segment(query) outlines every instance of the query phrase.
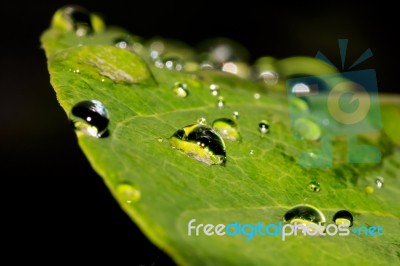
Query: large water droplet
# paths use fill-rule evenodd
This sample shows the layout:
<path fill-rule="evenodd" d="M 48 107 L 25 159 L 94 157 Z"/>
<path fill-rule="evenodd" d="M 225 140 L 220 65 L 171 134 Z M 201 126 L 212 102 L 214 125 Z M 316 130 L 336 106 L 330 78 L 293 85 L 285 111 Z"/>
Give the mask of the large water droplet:
<path fill-rule="evenodd" d="M 321 130 L 320 126 L 317 124 L 312 120 L 307 118 L 302 117 L 297 119 L 294 123 L 294 131 L 302 138 L 308 140 L 315 141 L 319 139 L 320 139 L 322 133 Z"/>
<path fill-rule="evenodd" d="M 94 32 L 100 31 L 104 29 L 104 23 L 102 19 L 98 16 L 94 14 L 90 14 L 88 10 L 80 6 L 68 6 L 61 9 L 56 12 L 53 18 L 52 22 L 52 26 L 63 30 L 75 32 L 77 36 L 85 36 Z"/>
<path fill-rule="evenodd" d="M 126 183 L 124 183 L 119 185 L 118 184 L 117 190 L 116 188 L 119 198 L 124 202 L 128 204 L 131 204 L 139 201 L 141 196 L 141 194 L 139 190 L 134 186 L 130 184 Z"/>
<path fill-rule="evenodd" d="M 351 213 L 349 211 L 345 210 L 339 210 L 333 217 L 333 221 L 334 221 L 336 225 L 345 224 L 349 226 L 350 228 L 353 224 L 353 217 Z"/>
<path fill-rule="evenodd" d="M 379 190 L 380 189 L 383 187 L 384 182 L 384 178 L 380 176 L 379 175 L 375 181 L 376 186 Z"/>
<path fill-rule="evenodd" d="M 268 133 L 269 131 L 269 123 L 267 121 L 263 120 L 259 123 L 258 129 L 259 127 L 259 132 L 264 135 Z"/>
<path fill-rule="evenodd" d="M 307 226 L 312 226 L 311 231 L 323 232 L 325 229 L 326 220 L 324 214 L 319 210 L 313 206 L 309 205 L 297 205 L 292 208 L 286 212 L 283 218 L 285 222 L 293 224 L 295 223 L 300 224 Z"/>
<path fill-rule="evenodd" d="M 216 119 L 212 124 L 213 129 L 217 131 L 222 137 L 222 138 L 234 141 L 240 140 L 240 135 L 238 127 L 236 123 L 232 120 L 228 118 L 219 118 L 221 119 Z"/>
<path fill-rule="evenodd" d="M 176 83 L 175 84 L 173 90 L 176 95 L 177 96 L 183 98 L 187 97 L 189 94 L 189 92 L 187 88 L 187 84 L 186 83 L 182 83 L 178 82 Z"/>
<path fill-rule="evenodd" d="M 169 139 L 170 143 L 173 147 L 182 151 L 188 155 L 208 165 L 214 165 L 212 164 L 222 165 L 226 162 L 226 151 L 224 142 L 220 135 L 208 126 L 199 124 L 192 124 L 184 127 L 175 132 Z"/>
<path fill-rule="evenodd" d="M 89 101 L 83 101 L 78 103 L 74 105 L 71 111 L 70 118 L 71 123 L 77 131 L 90 136 L 99 138 L 107 135 L 107 128 L 109 121 L 109 117 L 108 113 L 106 109 L 100 101 L 94 100 Z"/>
<path fill-rule="evenodd" d="M 311 181 L 308 185 L 308 189 L 313 192 L 319 192 L 320 190 L 320 183 L 316 181 Z"/>

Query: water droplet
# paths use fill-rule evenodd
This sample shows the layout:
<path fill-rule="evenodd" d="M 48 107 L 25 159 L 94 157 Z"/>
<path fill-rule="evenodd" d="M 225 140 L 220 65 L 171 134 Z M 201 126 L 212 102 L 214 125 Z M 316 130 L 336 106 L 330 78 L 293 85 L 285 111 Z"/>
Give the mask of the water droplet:
<path fill-rule="evenodd" d="M 114 39 L 113 42 L 115 46 L 122 49 L 126 49 L 131 45 L 131 41 L 129 37 L 127 36 L 123 37 L 119 37 Z"/>
<path fill-rule="evenodd" d="M 351 213 L 349 211 L 345 210 L 341 210 L 337 212 L 336 212 L 334 216 L 333 217 L 333 221 L 334 221 L 336 225 L 345 224 L 349 226 L 350 228 L 353 224 L 353 217 Z"/>
<path fill-rule="evenodd" d="M 187 89 L 187 84 L 178 82 L 176 83 L 175 84 L 173 90 L 176 95 L 177 96 L 183 98 L 187 97 L 189 95 L 189 91 Z"/>
<path fill-rule="evenodd" d="M 260 73 L 259 78 L 267 85 L 273 85 L 277 84 L 278 80 L 279 80 L 279 76 L 277 72 L 269 70 L 268 70 Z"/>
<path fill-rule="evenodd" d="M 313 181 L 311 181 L 308 185 L 308 189 L 313 192 L 319 192 L 320 190 L 320 186 L 319 182 Z"/>
<path fill-rule="evenodd" d="M 284 217 L 284 222 L 294 224 L 294 223 L 301 224 L 307 226 L 314 225 L 313 228 L 309 227 L 315 232 L 322 232 L 325 230 L 325 226 L 326 220 L 324 215 L 321 211 L 314 207 L 310 205 L 297 205 L 292 208 L 285 213 Z"/>
<path fill-rule="evenodd" d="M 302 83 L 296 83 L 292 88 L 292 93 L 298 95 L 298 96 L 303 95 L 308 95 L 311 91 L 310 87 L 306 84 Z"/>
<path fill-rule="evenodd" d="M 319 140 L 322 134 L 320 126 L 317 124 L 312 120 L 308 118 L 307 118 L 302 117 L 297 119 L 294 123 L 294 131 L 302 138 L 307 140 L 314 141 Z"/>
<path fill-rule="evenodd" d="M 156 140 L 158 140 L 158 142 L 163 142 L 163 138 L 160 137 Z"/>
<path fill-rule="evenodd" d="M 267 121 L 263 120 L 259 123 L 259 132 L 264 135 L 265 133 L 266 135 L 269 131 L 269 125 Z"/>
<path fill-rule="evenodd" d="M 225 164 L 226 158 L 226 151 L 224 142 L 220 135 L 216 132 L 210 127 L 205 125 L 199 124 L 192 124 L 184 127 L 175 132 L 169 139 L 170 143 L 173 147 L 182 151 L 188 155 L 208 165 L 212 165 L 214 164 L 221 165 Z"/>
<path fill-rule="evenodd" d="M 309 109 L 309 107 L 306 101 L 300 98 L 294 97 L 293 96 L 290 100 L 290 107 L 292 110 L 290 111 L 297 112 L 307 112 Z"/>
<path fill-rule="evenodd" d="M 368 194 L 372 194 L 374 192 L 374 188 L 372 186 L 368 186 L 365 188 L 365 192 Z"/>
<path fill-rule="evenodd" d="M 210 87 L 210 91 L 213 96 L 218 96 L 219 92 L 219 86 L 215 84 L 211 84 Z"/>
<path fill-rule="evenodd" d="M 254 99 L 257 100 L 258 100 L 262 97 L 261 96 L 259 93 L 255 93 L 254 95 Z"/>
<path fill-rule="evenodd" d="M 131 204 L 139 201 L 141 196 L 141 194 L 140 192 L 136 187 L 126 183 L 124 183 L 117 186 L 117 193 L 120 199 L 122 199 L 122 201 L 128 204 Z"/>
<path fill-rule="evenodd" d="M 61 9 L 56 12 L 53 18 L 52 22 L 52 26 L 61 29 L 68 31 L 73 31 L 78 36 L 84 36 L 100 31 L 104 29 L 104 23 L 102 19 L 98 16 L 94 14 L 90 14 L 90 12 L 84 8 L 80 6 L 68 6 Z"/>
<path fill-rule="evenodd" d="M 222 138 L 234 141 L 240 140 L 240 135 L 238 127 L 236 123 L 232 120 L 228 118 L 219 118 L 221 119 L 216 119 L 212 124 L 213 129 L 217 131 L 222 137 Z"/>
<path fill-rule="evenodd" d="M 207 123 L 207 122 L 206 118 L 202 117 L 198 119 L 197 122 L 199 125 L 206 125 Z"/>
<path fill-rule="evenodd" d="M 250 150 L 249 153 L 250 155 L 254 155 L 255 151 L 254 150 Z"/>
<path fill-rule="evenodd" d="M 236 120 L 239 118 L 239 112 L 238 111 L 234 111 L 233 114 L 233 119 Z"/>
<path fill-rule="evenodd" d="M 384 182 L 384 178 L 380 176 L 379 175 L 375 181 L 376 186 L 379 190 L 380 189 L 383 187 Z"/>
<path fill-rule="evenodd" d="M 107 127 L 109 122 L 109 118 L 108 113 L 106 109 L 100 101 L 94 100 L 89 101 L 84 101 L 80 102 L 73 106 L 70 117 L 70 121 L 73 126 L 77 131 L 90 136 L 99 138 L 107 135 Z"/>
<path fill-rule="evenodd" d="M 217 105 L 218 108 L 223 108 L 225 106 L 225 102 L 223 97 L 221 95 L 219 98 L 218 96 Z"/>

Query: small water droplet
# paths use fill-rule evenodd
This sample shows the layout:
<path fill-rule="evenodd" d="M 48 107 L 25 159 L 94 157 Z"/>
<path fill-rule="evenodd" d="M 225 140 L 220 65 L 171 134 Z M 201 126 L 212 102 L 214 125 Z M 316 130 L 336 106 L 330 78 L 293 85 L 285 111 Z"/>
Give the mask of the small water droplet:
<path fill-rule="evenodd" d="M 113 42 L 116 47 L 123 49 L 129 49 L 127 48 L 131 45 L 131 41 L 129 37 L 127 36 L 122 36 L 124 37 L 119 37 L 114 39 Z"/>
<path fill-rule="evenodd" d="M 370 186 L 366 186 L 365 191 L 367 194 L 372 194 L 374 192 L 374 188 L 373 187 L 369 185 Z"/>
<path fill-rule="evenodd" d="M 213 96 L 218 96 L 219 92 L 219 86 L 215 84 L 211 84 L 209 88 L 210 88 L 210 91 Z"/>
<path fill-rule="evenodd" d="M 267 121 L 263 120 L 259 123 L 259 132 L 264 135 L 268 133 L 269 131 L 269 123 Z"/>
<path fill-rule="evenodd" d="M 333 221 L 334 221 L 336 225 L 345 224 L 349 226 L 350 228 L 353 224 L 353 217 L 351 213 L 349 211 L 345 210 L 341 210 L 337 212 L 336 212 L 334 216 L 333 217 Z"/>
<path fill-rule="evenodd" d="M 202 117 L 198 119 L 197 122 L 199 125 L 206 125 L 207 123 L 207 122 L 206 118 Z"/>
<path fill-rule="evenodd" d="M 226 160 L 226 151 L 224 142 L 220 135 L 216 132 L 210 127 L 205 125 L 199 124 L 192 124 L 184 127 L 175 132 L 169 139 L 171 146 L 182 151 L 191 157 L 195 159 L 208 165 L 212 165 L 215 164 L 220 165 L 224 165 Z"/>
<path fill-rule="evenodd" d="M 80 70 L 79 69 L 75 69 L 71 72 L 78 74 L 80 73 Z"/>
<path fill-rule="evenodd" d="M 158 140 L 158 142 L 163 142 L 163 138 L 160 137 L 156 140 Z"/>
<path fill-rule="evenodd" d="M 320 186 L 319 182 L 313 181 L 311 181 L 308 185 L 308 189 L 313 192 L 319 192 L 320 190 Z"/>
<path fill-rule="evenodd" d="M 308 118 L 307 118 L 302 117 L 295 120 L 294 125 L 294 131 L 302 138 L 307 140 L 314 141 L 319 140 L 322 134 L 320 126 L 317 124 L 312 120 Z"/>
<path fill-rule="evenodd" d="M 269 71 L 264 71 L 260 73 L 259 78 L 267 85 L 273 85 L 277 84 L 278 80 L 279 80 L 279 76 L 277 72 L 268 70 Z"/>
<path fill-rule="evenodd" d="M 235 120 L 239 119 L 239 112 L 238 111 L 234 111 L 233 114 L 233 119 Z"/>
<path fill-rule="evenodd" d="M 296 96 L 306 95 L 310 94 L 311 90 L 310 88 L 307 84 L 301 83 L 296 83 L 292 88 L 292 93 L 298 95 Z"/>
<path fill-rule="evenodd" d="M 187 88 L 187 84 L 186 83 L 182 83 L 178 82 L 174 84 L 174 86 L 173 90 L 176 95 L 177 96 L 183 98 L 187 97 L 189 94 L 189 92 Z"/>
<path fill-rule="evenodd" d="M 118 185 L 117 189 L 116 189 L 119 196 L 122 201 L 128 204 L 131 204 L 139 201 L 141 197 L 141 193 L 140 192 L 136 187 L 132 185 L 127 183 L 123 183 L 123 184 Z"/>
<path fill-rule="evenodd" d="M 255 93 L 254 95 L 254 99 L 257 100 L 258 100 L 262 97 L 261 96 L 259 93 Z"/>
<path fill-rule="evenodd" d="M 380 176 L 379 175 L 375 181 L 376 186 L 379 190 L 380 189 L 383 187 L 384 182 L 384 178 Z"/>
<path fill-rule="evenodd" d="M 324 215 L 321 211 L 314 207 L 310 205 L 297 205 L 292 208 L 286 212 L 283 218 L 284 222 L 294 224 L 294 223 L 301 224 L 307 226 L 314 225 L 313 231 L 318 233 L 318 232 L 322 232 L 325 230 L 325 226 L 326 220 Z M 318 227 L 320 223 L 321 227 Z"/>
<path fill-rule="evenodd" d="M 255 151 L 254 150 L 250 150 L 249 153 L 250 155 L 254 155 Z"/>
<path fill-rule="evenodd" d="M 290 107 L 292 112 L 305 112 L 309 111 L 309 107 L 306 101 L 300 98 L 294 97 L 293 96 L 290 100 Z"/>
<path fill-rule="evenodd" d="M 218 108 L 223 108 L 225 106 L 225 102 L 223 97 L 221 95 L 219 98 L 218 96 L 217 105 Z"/>
<path fill-rule="evenodd" d="M 232 120 L 228 118 L 220 118 L 213 121 L 212 125 L 213 129 L 217 131 L 222 137 L 222 138 L 234 141 L 240 140 L 240 135 L 238 127 L 236 123 Z"/>
<path fill-rule="evenodd" d="M 107 135 L 107 128 L 109 121 L 109 117 L 108 113 L 106 109 L 100 101 L 94 100 L 89 101 L 83 101 L 78 103 L 74 105 L 71 111 L 70 118 L 71 123 L 74 128 L 79 132 L 81 132 L 86 135 L 99 138 Z"/>
<path fill-rule="evenodd" d="M 101 82 L 105 82 L 105 79 L 103 78 L 102 77 Z"/>

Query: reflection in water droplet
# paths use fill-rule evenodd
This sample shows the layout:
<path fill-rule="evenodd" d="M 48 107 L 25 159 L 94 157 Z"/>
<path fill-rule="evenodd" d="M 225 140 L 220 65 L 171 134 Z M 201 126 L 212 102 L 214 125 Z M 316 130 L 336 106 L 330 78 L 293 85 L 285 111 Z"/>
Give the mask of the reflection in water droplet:
<path fill-rule="evenodd" d="M 353 217 L 351 213 L 349 211 L 345 210 L 339 210 L 333 217 L 333 221 L 334 221 L 336 225 L 345 224 L 349 226 L 350 228 L 353 224 Z"/>
<path fill-rule="evenodd" d="M 320 185 L 319 183 L 315 181 L 311 181 L 308 185 L 308 189 L 313 192 L 319 192 L 320 190 Z"/>
<path fill-rule="evenodd" d="M 83 101 L 78 103 L 74 105 L 71 111 L 70 118 L 71 124 L 77 131 L 89 136 L 100 138 L 106 136 L 108 123 L 109 123 L 109 117 L 108 113 L 106 109 L 100 101 L 94 100 L 89 101 Z"/>
<path fill-rule="evenodd" d="M 234 111 L 233 114 L 233 119 L 236 120 L 239 118 L 239 112 L 238 111 Z"/>
<path fill-rule="evenodd" d="M 205 125 L 199 124 L 192 124 L 184 127 L 175 132 L 169 139 L 170 143 L 173 147 L 182 151 L 188 155 L 208 165 L 212 165 L 215 164 L 220 165 L 224 165 L 226 160 L 226 154 L 225 145 L 223 140 L 220 135 L 211 128 Z"/>
<path fill-rule="evenodd" d="M 218 96 L 217 105 L 218 108 L 223 108 L 225 106 L 225 102 L 223 97 L 221 95 L 219 98 Z"/>
<path fill-rule="evenodd" d="M 123 184 L 118 185 L 117 190 L 116 188 L 118 196 L 124 203 L 131 204 L 139 201 L 141 197 L 141 194 L 139 190 L 135 187 L 127 183 L 123 183 Z"/>
<path fill-rule="evenodd" d="M 176 96 L 183 98 L 187 97 L 189 95 L 189 91 L 187 89 L 187 84 L 185 83 L 176 82 L 174 85 L 174 86 L 173 90 Z"/>
<path fill-rule="evenodd" d="M 213 96 L 218 96 L 219 92 L 219 86 L 215 84 L 211 84 L 210 87 L 210 91 Z"/>
<path fill-rule="evenodd" d="M 254 99 L 257 100 L 258 100 L 262 97 L 261 96 L 259 93 L 255 93 L 254 95 Z"/>
<path fill-rule="evenodd" d="M 292 88 L 292 93 L 298 95 L 306 95 L 310 93 L 311 91 L 310 87 L 307 85 L 303 83 L 296 83 Z"/>
<path fill-rule="evenodd" d="M 319 140 L 322 134 L 320 126 L 317 124 L 312 120 L 307 118 L 302 117 L 297 119 L 294 123 L 294 131 L 302 138 L 307 140 L 314 141 Z"/>
<path fill-rule="evenodd" d="M 240 135 L 238 127 L 236 123 L 232 120 L 228 118 L 219 118 L 221 119 L 216 119 L 212 124 L 213 129 L 217 131 L 222 137 L 222 138 L 234 141 L 240 140 Z"/>
<path fill-rule="evenodd" d="M 259 132 L 264 135 L 265 133 L 266 135 L 269 131 L 269 125 L 267 121 L 263 120 L 259 123 Z"/>
<path fill-rule="evenodd" d="M 383 187 L 384 182 L 384 178 L 380 176 L 379 175 L 375 181 L 376 186 L 379 190 L 380 189 Z"/>
<path fill-rule="evenodd" d="M 324 215 L 321 211 L 314 207 L 310 205 L 297 205 L 292 208 L 285 213 L 284 217 L 284 222 L 292 224 L 296 223 L 298 224 L 302 224 L 309 227 L 310 231 L 316 234 L 321 233 L 325 230 L 325 226 L 326 220 Z"/>

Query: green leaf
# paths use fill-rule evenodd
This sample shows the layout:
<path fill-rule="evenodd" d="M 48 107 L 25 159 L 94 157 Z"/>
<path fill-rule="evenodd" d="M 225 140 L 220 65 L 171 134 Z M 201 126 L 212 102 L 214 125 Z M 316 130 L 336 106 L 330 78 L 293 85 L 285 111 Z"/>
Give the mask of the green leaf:
<path fill-rule="evenodd" d="M 126 35 L 125 31 L 116 28 L 81 37 L 53 26 L 43 34 L 41 40 L 47 56 L 51 81 L 61 106 L 68 115 L 77 102 L 94 99 L 103 103 L 109 112 L 109 137 L 95 138 L 77 132 L 78 142 L 93 167 L 102 178 L 122 208 L 151 240 L 181 265 L 267 265 L 271 264 L 348 265 L 394 265 L 400 262 L 399 222 L 400 178 L 399 125 L 391 120 L 400 114 L 398 100 L 392 103 L 382 96 L 383 131 L 365 137 L 365 143 L 372 143 L 378 146 L 383 155 L 381 164 L 344 164 L 346 147 L 341 139 L 335 140 L 334 153 L 336 163 L 333 168 L 313 169 L 299 167 L 297 160 L 300 152 L 320 147 L 320 141 L 296 141 L 291 132 L 289 111 L 286 96 L 280 93 L 267 93 L 263 85 L 215 70 L 191 72 L 179 72 L 153 67 L 145 55 L 118 48 L 113 45 L 115 38 Z M 281 222 L 286 211 L 297 204 L 310 204 L 323 212 L 329 225 L 336 211 L 347 210 L 354 215 L 354 228 L 365 226 L 381 226 L 384 236 L 359 236 L 351 233 L 347 236 L 288 236 L 284 242 L 281 237 L 255 235 L 250 241 L 244 236 L 206 236 L 201 229 L 201 234 L 188 236 L 188 221 L 196 219 L 195 225 L 201 224 L 259 223 L 268 224 Z M 239 111 L 238 123 L 242 141 L 225 141 L 227 157 L 226 165 L 207 165 L 170 146 L 168 140 L 177 130 L 204 117 L 209 123 L 218 118 L 231 118 L 234 111 Z M 217 98 L 210 93 L 210 84 L 217 84 L 226 104 L 223 108 L 217 108 Z M 173 91 L 176 82 L 187 84 L 188 97 L 177 97 Z M 263 119 L 269 122 L 271 132 L 261 135 L 257 126 Z M 320 182 L 320 192 L 309 191 L 308 184 L 312 181 Z M 375 179 L 380 176 L 384 177 L 384 185 L 380 190 L 375 185 Z M 260 95 L 259 100 L 254 97 L 255 93 Z"/>

